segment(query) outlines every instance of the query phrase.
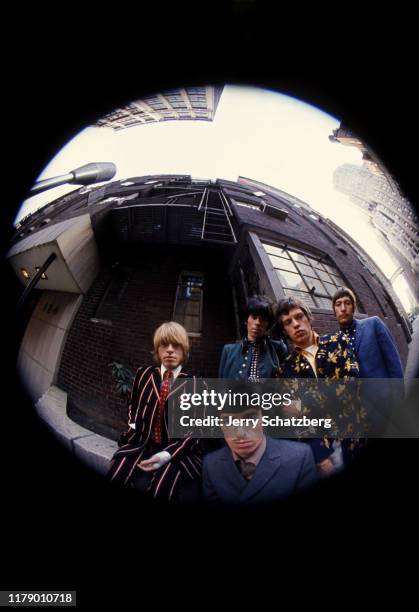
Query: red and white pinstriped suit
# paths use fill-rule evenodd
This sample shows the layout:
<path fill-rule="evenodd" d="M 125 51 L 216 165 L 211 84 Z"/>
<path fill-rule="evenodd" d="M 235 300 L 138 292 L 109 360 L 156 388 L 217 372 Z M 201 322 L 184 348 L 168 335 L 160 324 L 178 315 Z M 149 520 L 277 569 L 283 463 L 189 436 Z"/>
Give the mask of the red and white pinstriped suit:
<path fill-rule="evenodd" d="M 119 447 L 112 459 L 108 475 L 111 481 L 128 485 L 132 479 L 136 471 L 141 469 L 136 465 L 143 459 L 148 459 L 154 452 L 165 450 L 169 452 L 172 458 L 169 462 L 154 472 L 152 478 L 149 489 L 152 496 L 157 498 L 170 499 L 174 497 L 182 483 L 201 480 L 202 466 L 202 452 L 198 438 L 187 437 L 183 439 L 169 439 L 168 435 L 167 414 L 167 401 L 165 407 L 164 418 L 162 422 L 162 444 L 157 448 L 153 441 L 153 429 L 158 415 L 160 387 L 162 382 L 160 367 L 140 367 L 136 373 L 128 408 L 128 420 L 129 430 L 120 434 Z M 181 371 L 173 384 L 167 399 L 176 394 L 192 390 L 186 389 L 186 385 L 195 387 L 196 379 Z"/>

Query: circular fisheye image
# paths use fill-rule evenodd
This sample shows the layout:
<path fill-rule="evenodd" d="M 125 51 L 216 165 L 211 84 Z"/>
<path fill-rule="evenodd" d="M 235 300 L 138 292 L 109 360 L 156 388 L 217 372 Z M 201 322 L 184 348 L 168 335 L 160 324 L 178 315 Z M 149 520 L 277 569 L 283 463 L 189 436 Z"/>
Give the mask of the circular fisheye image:
<path fill-rule="evenodd" d="M 133 489 L 143 496 L 165 502 L 252 506 L 274 503 L 308 491 L 325 479 L 336 477 L 362 458 L 370 438 L 418 437 L 419 422 L 408 400 L 416 395 L 419 248 L 418 219 L 398 183 L 367 143 L 339 119 L 299 100 L 272 90 L 227 84 L 188 87 L 156 92 L 116 109 L 76 135 L 49 163 L 17 212 L 7 260 L 22 285 L 16 307 L 21 325 L 17 366 L 20 379 L 41 420 L 74 456 L 107 479 L 110 486 Z"/>

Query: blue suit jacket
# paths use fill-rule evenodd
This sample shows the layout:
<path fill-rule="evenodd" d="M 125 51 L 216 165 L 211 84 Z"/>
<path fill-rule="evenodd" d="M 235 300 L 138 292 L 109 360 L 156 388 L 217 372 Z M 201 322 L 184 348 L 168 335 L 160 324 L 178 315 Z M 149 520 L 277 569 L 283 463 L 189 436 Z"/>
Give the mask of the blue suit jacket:
<path fill-rule="evenodd" d="M 253 347 L 249 348 L 244 339 L 235 343 L 224 345 L 220 361 L 218 377 L 222 378 L 238 380 L 246 380 L 248 377 L 250 366 L 252 359 Z M 285 343 L 281 340 L 275 340 L 269 337 L 265 337 L 264 346 L 260 356 L 259 368 L 260 378 L 273 378 L 280 363 L 287 356 L 288 350 Z"/>
<path fill-rule="evenodd" d="M 294 441 L 268 438 L 265 452 L 261 459 L 251 480 L 247 481 L 240 472 L 234 462 L 232 452 L 228 446 L 209 454 L 204 457 L 203 470 L 203 493 L 206 500 L 214 503 L 251 505 L 274 502 L 286 498 L 290 495 L 305 489 L 315 484 L 319 480 L 311 449 L 309 445 Z"/>
<path fill-rule="evenodd" d="M 359 320 L 354 319 L 356 328 L 355 343 L 355 351 L 359 365 L 359 379 L 379 379 L 362 382 L 361 394 L 368 416 L 372 433 L 380 436 L 392 422 L 393 416 L 398 410 L 398 405 L 404 396 L 403 370 L 398 350 L 394 340 L 388 329 L 378 316 L 375 316 Z M 398 379 L 391 382 L 389 379 Z"/>
<path fill-rule="evenodd" d="M 355 345 L 355 351 L 358 361 L 360 370 L 359 375 L 360 378 L 373 378 L 377 379 L 390 378 L 403 378 L 403 370 L 398 350 L 394 340 L 388 329 L 378 316 L 375 316 L 360 320 L 354 319 L 356 328 Z"/>

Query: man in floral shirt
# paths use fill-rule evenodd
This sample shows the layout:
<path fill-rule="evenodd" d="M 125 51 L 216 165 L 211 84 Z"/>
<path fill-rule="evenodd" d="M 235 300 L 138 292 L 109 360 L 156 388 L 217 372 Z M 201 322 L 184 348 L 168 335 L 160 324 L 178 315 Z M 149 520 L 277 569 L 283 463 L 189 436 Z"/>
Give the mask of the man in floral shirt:
<path fill-rule="evenodd" d="M 319 336 L 312 327 L 312 317 L 309 307 L 297 298 L 287 297 L 278 302 L 276 312 L 279 325 L 294 345 L 294 349 L 278 369 L 278 377 L 289 379 L 308 379 L 313 378 L 344 379 L 358 376 L 359 370 L 353 351 L 348 344 L 347 337 L 340 332 L 330 335 Z M 339 469 L 349 458 L 351 452 L 357 444 L 352 440 L 345 440 L 343 445 L 337 440 L 323 439 L 308 439 L 312 449 L 321 476 L 329 476 Z"/>

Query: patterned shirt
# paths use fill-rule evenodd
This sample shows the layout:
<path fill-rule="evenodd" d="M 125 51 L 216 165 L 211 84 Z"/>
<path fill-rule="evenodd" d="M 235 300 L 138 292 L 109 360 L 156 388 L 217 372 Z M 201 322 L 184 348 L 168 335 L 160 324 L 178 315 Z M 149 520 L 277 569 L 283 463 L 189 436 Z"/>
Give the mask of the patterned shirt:
<path fill-rule="evenodd" d="M 261 342 L 249 342 L 249 346 L 253 347 L 251 364 L 250 365 L 248 380 L 250 382 L 260 382 L 259 362 L 260 356 Z"/>
<path fill-rule="evenodd" d="M 355 354 L 355 346 L 356 330 L 356 326 L 354 321 L 352 321 L 352 323 L 348 326 L 343 327 L 342 326 L 341 331 L 346 337 L 347 341 L 347 345 Z"/>

